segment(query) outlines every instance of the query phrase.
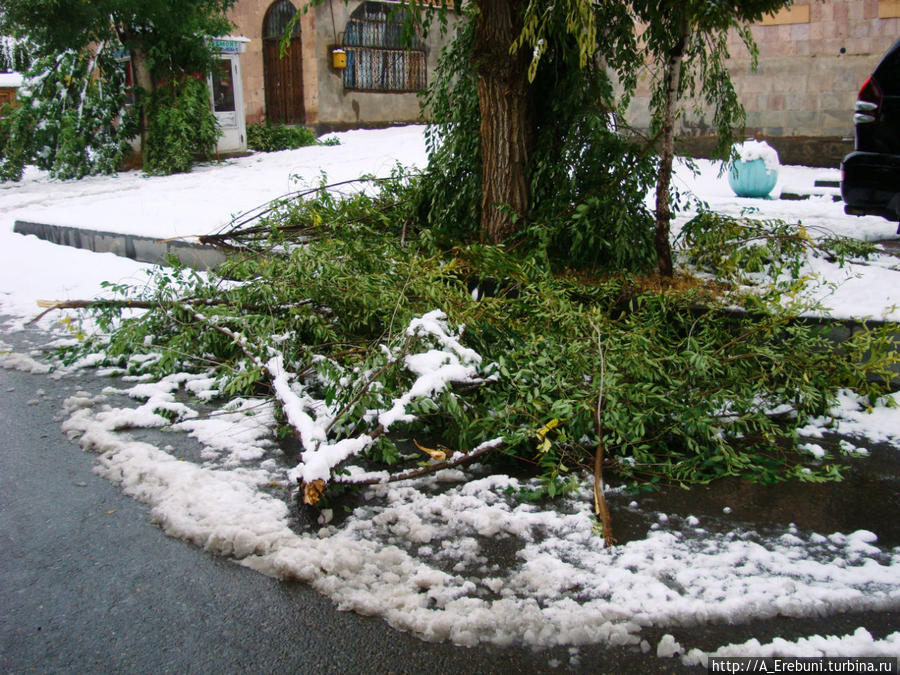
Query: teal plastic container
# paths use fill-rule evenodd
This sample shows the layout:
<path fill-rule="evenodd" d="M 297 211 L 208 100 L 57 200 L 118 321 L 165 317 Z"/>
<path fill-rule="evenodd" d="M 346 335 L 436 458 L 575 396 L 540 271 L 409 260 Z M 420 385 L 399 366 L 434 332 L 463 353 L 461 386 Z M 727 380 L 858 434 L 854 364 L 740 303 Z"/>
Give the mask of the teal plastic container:
<path fill-rule="evenodd" d="M 767 198 L 777 182 L 778 174 L 777 170 L 767 168 L 763 159 L 754 159 L 748 162 L 738 160 L 734 161 L 728 174 L 729 184 L 738 197 Z"/>

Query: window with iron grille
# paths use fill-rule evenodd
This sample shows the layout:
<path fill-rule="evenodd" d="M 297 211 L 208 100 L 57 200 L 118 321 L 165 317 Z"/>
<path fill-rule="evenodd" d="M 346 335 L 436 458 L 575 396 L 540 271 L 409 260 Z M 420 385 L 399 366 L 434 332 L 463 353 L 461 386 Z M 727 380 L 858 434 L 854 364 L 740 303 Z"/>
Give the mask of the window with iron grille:
<path fill-rule="evenodd" d="M 347 65 L 343 73 L 344 88 L 361 90 L 403 92 L 418 91 L 426 86 L 425 50 L 424 43 L 418 35 L 412 34 L 406 40 L 409 23 L 405 22 L 405 7 L 381 2 L 365 2 L 352 13 L 345 28 L 343 48 L 347 57 Z"/>

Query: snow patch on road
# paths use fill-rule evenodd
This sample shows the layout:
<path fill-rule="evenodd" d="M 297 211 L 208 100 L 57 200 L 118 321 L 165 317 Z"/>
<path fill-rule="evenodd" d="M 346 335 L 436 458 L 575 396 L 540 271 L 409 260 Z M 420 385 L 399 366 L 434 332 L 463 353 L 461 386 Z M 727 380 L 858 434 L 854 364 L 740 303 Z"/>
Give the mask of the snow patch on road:
<path fill-rule="evenodd" d="M 428 640 L 447 640 L 464 646 L 484 642 L 544 647 L 596 644 L 642 646 L 646 628 L 667 629 L 717 622 L 738 623 L 777 616 L 814 617 L 855 610 L 900 609 L 900 549 L 882 550 L 872 532 L 818 534 L 793 527 L 764 535 L 740 528 L 713 533 L 700 518 L 660 514 L 645 538 L 607 549 L 585 504 L 590 502 L 590 484 L 548 510 L 518 499 L 517 492 L 530 484 L 506 475 L 488 475 L 478 467 L 449 476 L 434 476 L 369 488 L 348 517 L 322 526 L 298 524 L 288 504 L 284 477 L 290 458 L 260 460 L 262 430 L 273 425 L 272 407 L 243 400 L 232 402 L 221 416 L 206 417 L 190 414 L 180 425 L 209 446 L 195 462 L 177 456 L 173 447 L 161 449 L 121 432 L 122 420 L 139 421 L 138 408 L 112 406 L 110 396 L 125 394 L 144 401 L 166 399 L 145 382 L 130 390 L 110 390 L 97 400 L 80 394 L 67 402 L 68 418 L 62 427 L 86 449 L 98 454 L 97 472 L 122 486 L 126 493 L 150 505 L 153 519 L 168 533 L 276 578 L 303 580 L 332 598 L 340 608 L 381 616 L 393 626 Z M 686 654 L 698 664 L 704 656 L 663 637 L 656 648 L 661 657 Z M 170 378 L 158 386 L 169 391 L 190 378 Z M 230 439 L 222 443 L 215 430 Z"/>

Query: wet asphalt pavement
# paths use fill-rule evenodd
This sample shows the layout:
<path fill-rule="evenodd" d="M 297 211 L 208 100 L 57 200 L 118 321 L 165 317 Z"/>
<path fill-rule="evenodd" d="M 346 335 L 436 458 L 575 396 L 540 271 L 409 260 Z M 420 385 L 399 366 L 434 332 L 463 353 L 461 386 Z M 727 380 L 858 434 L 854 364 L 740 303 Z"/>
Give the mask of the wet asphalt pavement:
<path fill-rule="evenodd" d="M 683 667 L 677 659 L 662 659 L 630 649 L 581 648 L 575 664 L 566 648 L 537 653 L 522 648 L 466 647 L 427 643 L 389 628 L 382 620 L 337 611 L 330 600 L 300 584 L 279 582 L 166 536 L 150 520 L 149 510 L 91 471 L 93 458 L 68 441 L 59 428 L 63 400 L 77 389 L 99 391 L 105 383 L 89 374 L 60 379 L 0 368 L 0 673 L 263 673 L 304 671 L 338 673 L 530 673 L 553 672 L 624 673 L 706 672 Z M 681 490 L 653 495 L 660 509 L 672 513 L 721 513 L 721 502 L 735 505 L 735 519 L 764 527 L 785 522 L 813 521 L 841 513 L 838 525 L 865 527 L 898 545 L 897 507 L 900 502 L 900 452 L 883 450 L 848 484 L 819 493 L 735 484 L 688 492 Z M 653 646 L 664 632 L 672 632 L 680 642 L 707 649 L 755 637 L 764 643 L 779 635 L 787 639 L 815 634 L 844 635 L 863 625 L 877 638 L 900 629 L 900 612 L 872 612 L 814 619 L 777 619 L 739 626 L 717 625 L 643 632 Z M 620 510 L 616 524 L 619 540 L 640 536 L 645 524 Z M 29 347 L 22 333 L 0 336 L 26 354 Z"/>
<path fill-rule="evenodd" d="M 330 600 L 301 584 L 280 582 L 166 536 L 150 521 L 149 508 L 122 494 L 119 488 L 92 473 L 92 457 L 65 438 L 59 427 L 63 400 L 77 389 L 98 391 L 106 383 L 90 376 L 60 379 L 0 368 L 0 673 L 514 673 L 565 672 L 571 668 L 567 649 L 535 653 L 528 649 L 468 648 L 426 642 L 392 629 L 380 619 L 337 611 Z M 581 670 L 592 673 L 690 672 L 676 660 L 659 661 L 654 654 L 597 648 L 581 651 Z M 0 337 L 27 353 L 19 335 Z M 558 669 L 548 665 L 553 657 L 563 663 Z"/>

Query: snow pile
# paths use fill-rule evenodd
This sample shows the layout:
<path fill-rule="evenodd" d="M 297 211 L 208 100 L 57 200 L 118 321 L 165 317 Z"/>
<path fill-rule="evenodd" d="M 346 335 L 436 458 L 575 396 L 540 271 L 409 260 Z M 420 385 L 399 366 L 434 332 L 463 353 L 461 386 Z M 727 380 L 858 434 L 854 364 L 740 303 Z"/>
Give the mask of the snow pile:
<path fill-rule="evenodd" d="M 0 366 L 7 369 L 39 374 L 45 374 L 50 371 L 50 367 L 46 364 L 38 361 L 30 356 L 13 351 L 11 346 L 0 340 Z"/>
<path fill-rule="evenodd" d="M 768 171 L 778 170 L 780 164 L 777 152 L 765 142 L 749 139 L 740 144 L 736 144 L 732 149 L 734 153 L 740 161 L 749 162 L 759 159 L 763 160 L 765 166 Z"/>
<path fill-rule="evenodd" d="M 869 632 L 863 628 L 858 628 L 853 634 L 844 636 L 824 636 L 815 635 L 792 642 L 779 638 L 762 645 L 756 638 L 741 644 L 726 645 L 709 654 L 696 649 L 690 650 L 681 660 L 686 665 L 701 665 L 706 669 L 709 657 L 752 657 L 756 658 L 785 657 L 810 658 L 827 656 L 832 657 L 896 657 L 900 652 L 900 632 L 891 633 L 883 640 L 875 640 Z"/>
<path fill-rule="evenodd" d="M 341 608 L 384 617 L 391 625 L 429 640 L 449 640 L 465 646 L 482 642 L 542 646 L 600 644 L 647 647 L 641 633 L 649 626 L 666 629 L 716 622 L 738 623 L 777 616 L 812 617 L 851 610 L 900 609 L 900 549 L 882 550 L 871 531 L 824 535 L 789 528 L 765 536 L 739 528 L 722 534 L 711 531 L 700 518 L 647 513 L 655 522 L 645 538 L 606 549 L 584 504 L 590 503 L 590 485 L 548 511 L 515 497 L 527 484 L 513 477 L 452 470 L 424 478 L 372 487 L 345 521 L 311 529 L 295 525 L 283 495 L 284 474 L 291 461 L 261 441 L 262 430 L 272 424 L 272 407 L 241 400 L 233 402 L 222 416 L 203 417 L 179 408 L 185 427 L 206 445 L 195 461 L 116 432 L 125 425 L 156 424 L 148 408 L 166 404 L 177 387 L 204 376 L 185 376 L 154 385 L 139 383 L 96 399 L 81 395 L 70 400 L 64 429 L 87 449 L 98 453 L 97 471 L 152 508 L 152 517 L 166 532 L 269 575 L 305 581 L 332 598 Z M 661 657 L 687 652 L 671 637 L 657 645 Z M 143 402 L 135 407 L 113 407 L 110 397 L 124 393 Z M 627 508 L 642 513 L 636 501 Z"/>
<path fill-rule="evenodd" d="M 23 77 L 20 73 L 12 72 L 0 73 L 0 87 L 9 88 L 17 88 L 23 85 Z"/>
<path fill-rule="evenodd" d="M 845 391 L 840 394 L 837 402 L 830 412 L 834 420 L 831 431 L 877 442 L 887 442 L 900 446 L 900 391 L 891 395 L 880 405 L 870 406 L 867 400 L 849 391 Z M 798 432 L 803 436 L 821 437 L 830 421 L 819 417 Z"/>

